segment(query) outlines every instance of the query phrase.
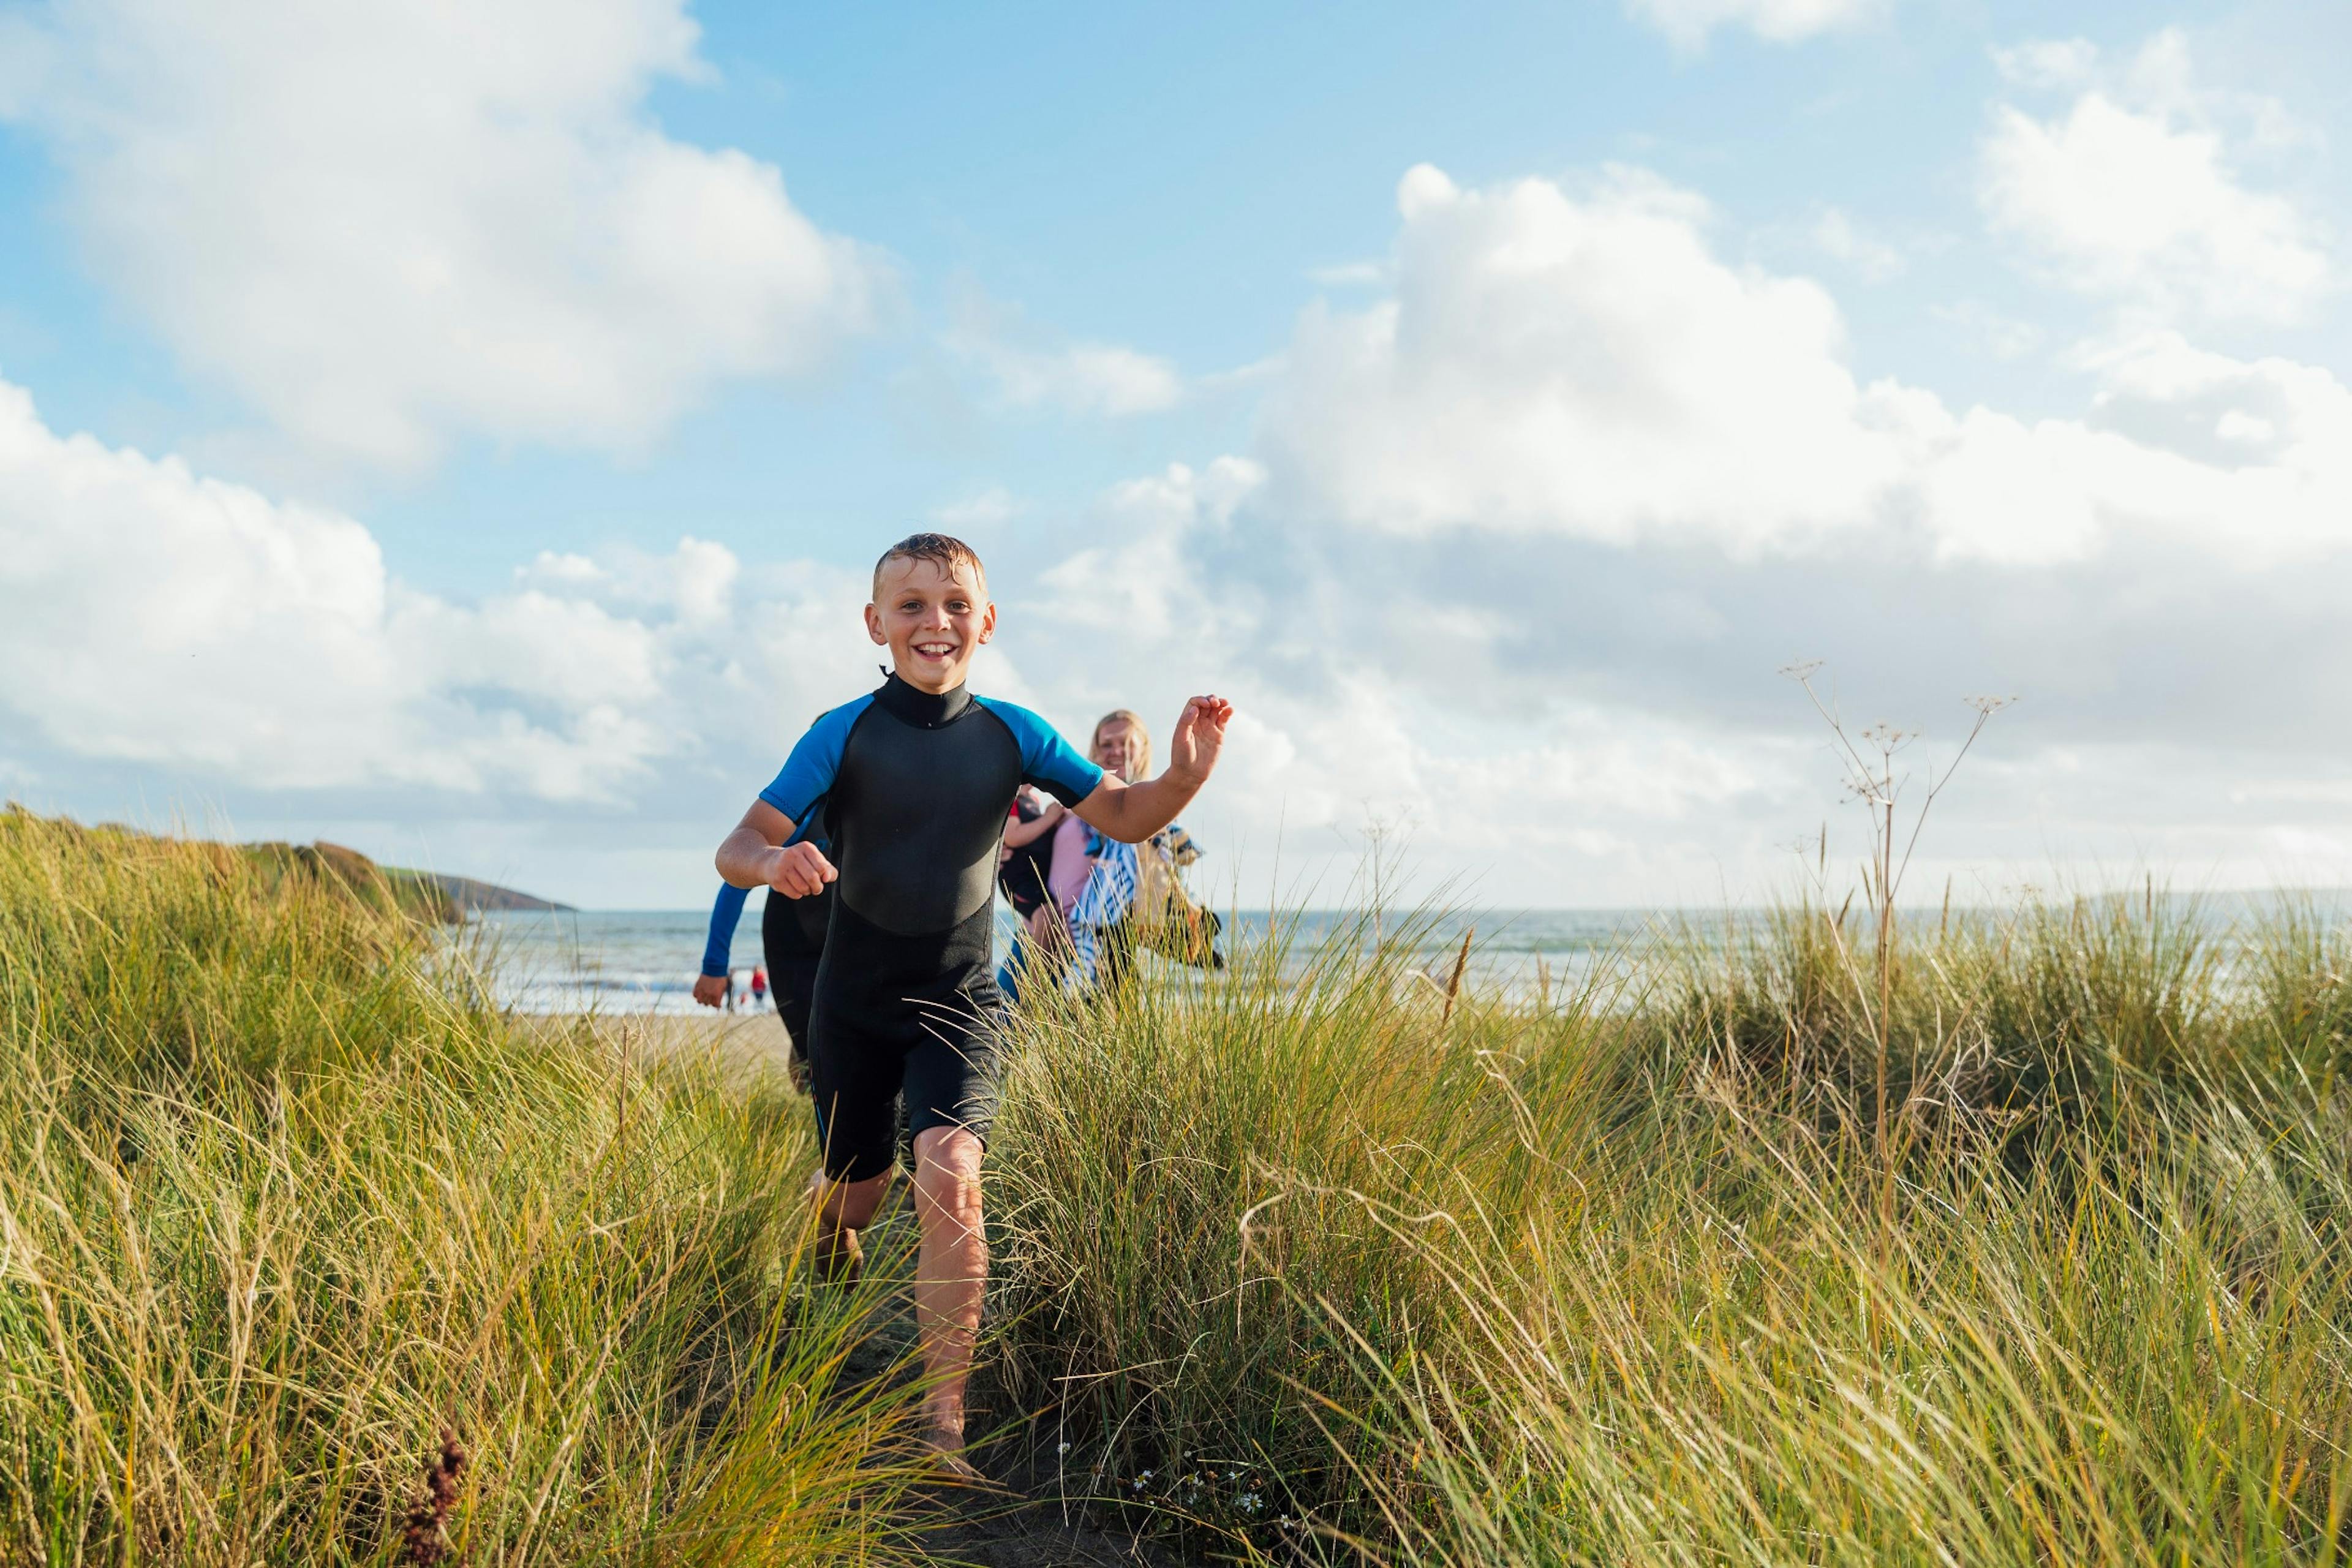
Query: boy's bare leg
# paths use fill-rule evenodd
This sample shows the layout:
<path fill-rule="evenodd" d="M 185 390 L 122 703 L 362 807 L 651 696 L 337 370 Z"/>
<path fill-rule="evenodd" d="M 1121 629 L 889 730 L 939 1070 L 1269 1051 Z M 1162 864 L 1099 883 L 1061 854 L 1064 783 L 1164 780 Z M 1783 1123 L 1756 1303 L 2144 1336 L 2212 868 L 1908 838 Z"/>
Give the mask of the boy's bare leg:
<path fill-rule="evenodd" d="M 830 1182 L 821 1165 L 813 1174 L 810 1192 L 818 1208 L 818 1230 L 814 1258 L 821 1276 L 828 1279 L 855 1278 L 863 1258 L 856 1233 L 870 1224 L 893 1176 L 891 1171 L 860 1182 Z"/>
<path fill-rule="evenodd" d="M 980 1176 L 983 1151 L 981 1142 L 963 1127 L 928 1128 L 913 1142 L 917 1165 L 914 1188 L 920 1236 L 916 1296 L 918 1325 L 930 1385 L 925 1406 L 926 1425 L 934 1446 L 951 1452 L 964 1437 L 966 1391 L 984 1295 L 987 1259 Z"/>

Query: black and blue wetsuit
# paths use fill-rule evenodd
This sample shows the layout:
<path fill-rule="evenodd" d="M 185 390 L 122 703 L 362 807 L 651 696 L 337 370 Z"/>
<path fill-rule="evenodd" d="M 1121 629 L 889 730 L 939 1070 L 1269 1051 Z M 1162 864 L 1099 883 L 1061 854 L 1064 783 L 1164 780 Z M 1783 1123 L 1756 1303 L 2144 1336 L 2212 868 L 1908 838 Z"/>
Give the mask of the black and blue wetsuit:
<path fill-rule="evenodd" d="M 817 975 L 809 1031 L 813 1091 L 828 1176 L 864 1181 L 888 1170 L 896 1140 L 892 1100 L 903 1090 L 910 1135 L 940 1126 L 963 1126 L 985 1140 L 995 1105 L 994 1021 L 1002 1005 L 992 975 L 995 881 L 1003 834 L 1017 787 L 1030 782 L 1072 806 L 1095 791 L 1103 773 L 1030 710 L 972 696 L 961 686 L 941 696 L 921 691 L 891 676 L 879 689 L 820 717 L 761 798 L 798 825 L 822 808 L 839 874 Z"/>

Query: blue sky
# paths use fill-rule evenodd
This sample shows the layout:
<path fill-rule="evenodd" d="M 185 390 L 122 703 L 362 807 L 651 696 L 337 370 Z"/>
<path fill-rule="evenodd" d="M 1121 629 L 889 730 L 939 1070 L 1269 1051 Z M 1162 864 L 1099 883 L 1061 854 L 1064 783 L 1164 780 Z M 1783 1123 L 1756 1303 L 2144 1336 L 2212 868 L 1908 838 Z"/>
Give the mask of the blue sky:
<path fill-rule="evenodd" d="M 38 807 L 341 840 L 606 906 L 697 902 L 713 842 L 813 710 L 858 689 L 857 577 L 883 542 L 915 526 L 950 525 L 984 549 L 1007 626 L 986 679 L 1076 731 L 1114 701 L 1171 713 L 1187 689 L 1232 689 L 1248 718 L 1201 825 L 1243 885 L 1343 889 L 1370 822 L 1394 823 L 1424 876 L 1505 901 L 1601 905 L 1756 896 L 1795 875 L 1788 844 L 1845 809 L 1817 723 L 1775 668 L 1822 656 L 1855 717 L 1925 724 L 1924 761 L 1965 725 L 1964 694 L 2019 694 L 1944 805 L 1920 876 L 2001 888 L 2157 867 L 2187 881 L 2342 880 L 2351 868 L 2334 629 L 2352 511 L 2343 106 L 2328 67 L 2352 54 L 2352 11 L 2332 5 L 2024 6 L 1914 0 L 1655 0 L 1558 6 L 789 7 L 619 0 L 470 8 L 0 5 L 0 787 Z"/>

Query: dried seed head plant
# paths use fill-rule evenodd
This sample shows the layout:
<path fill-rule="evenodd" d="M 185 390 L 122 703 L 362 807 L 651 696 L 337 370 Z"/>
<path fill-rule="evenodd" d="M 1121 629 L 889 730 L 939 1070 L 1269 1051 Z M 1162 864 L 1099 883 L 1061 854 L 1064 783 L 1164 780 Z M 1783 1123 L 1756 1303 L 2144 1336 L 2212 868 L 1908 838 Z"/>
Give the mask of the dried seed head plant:
<path fill-rule="evenodd" d="M 456 1503 L 460 1478 L 467 1461 L 467 1455 L 453 1430 L 444 1429 L 438 1449 L 426 1457 L 424 1467 L 425 1479 L 425 1496 L 407 1514 L 402 1536 L 404 1562 L 424 1568 L 457 1561 L 446 1534 L 446 1526 Z"/>
<path fill-rule="evenodd" d="M 1825 664 L 1813 659 L 1791 662 L 1779 672 L 1801 687 L 1834 737 L 1833 750 L 1845 773 L 1844 788 L 1864 807 L 1870 825 L 1871 850 L 1864 870 L 1864 889 L 1874 927 L 1875 998 L 1862 997 L 1873 1033 L 1876 1055 L 1873 1137 L 1882 1156 L 1886 1150 L 1887 1058 L 1896 959 L 1895 900 L 1933 805 L 1994 715 L 2018 700 L 2014 697 L 1978 696 L 1965 700 L 1975 718 L 1957 752 L 1939 772 L 1930 765 L 1906 833 L 1898 820 L 1898 805 L 1905 789 L 1914 782 L 1910 773 L 1897 771 L 1896 762 L 1921 735 L 1882 721 L 1856 731 L 1848 730 L 1833 694 L 1825 699 L 1814 681 Z M 1842 927 L 1832 933 L 1844 952 Z"/>

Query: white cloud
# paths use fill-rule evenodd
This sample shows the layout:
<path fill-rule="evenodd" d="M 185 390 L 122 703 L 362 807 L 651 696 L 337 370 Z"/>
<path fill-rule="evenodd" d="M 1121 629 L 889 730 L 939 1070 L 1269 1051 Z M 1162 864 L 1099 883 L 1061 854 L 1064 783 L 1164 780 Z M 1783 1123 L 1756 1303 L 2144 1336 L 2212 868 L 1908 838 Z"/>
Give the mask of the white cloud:
<path fill-rule="evenodd" d="M 1073 413 L 1118 416 L 1160 411 L 1174 405 L 1183 395 L 1181 379 L 1170 361 L 1120 345 L 1079 342 L 1050 353 L 1035 353 L 995 344 L 984 356 L 1006 400 L 1016 406 L 1053 405 Z"/>
<path fill-rule="evenodd" d="M 1930 315 L 1954 328 L 1970 349 L 1999 360 L 2015 360 L 2033 353 L 2044 342 L 2042 329 L 2035 324 L 2004 313 L 1980 300 L 1966 300 L 1929 307 Z"/>
<path fill-rule="evenodd" d="M 1001 404 L 1015 408 L 1050 407 L 1072 415 L 1118 417 L 1162 411 L 1180 403 L 1185 393 L 1183 379 L 1171 361 L 1118 344 L 1066 341 L 1029 321 L 1018 309 L 992 300 L 975 287 L 961 289 L 955 305 L 956 322 L 942 339 L 950 351 L 987 375 Z"/>
<path fill-rule="evenodd" d="M 1448 724 L 1424 696 L 1368 673 L 1347 678 L 1311 705 L 1244 678 L 1238 697 L 1253 726 L 1230 742 L 1236 765 L 1218 778 L 1232 796 L 1217 802 L 1215 840 L 1239 837 L 1265 846 L 1280 834 L 1302 858 L 1349 865 L 1359 835 L 1374 823 L 1402 836 L 1421 888 L 1454 875 L 1485 881 L 1479 895 L 1540 902 L 1594 902 L 1596 872 L 1664 874 L 1688 894 L 1710 855 L 1688 856 L 1690 826 L 1710 815 L 1764 810 L 1790 793 L 1790 747 L 1599 705 L 1565 702 L 1497 748 L 1491 731 Z"/>
<path fill-rule="evenodd" d="M 276 0 L 182 5 L 164 0 L 57 0 L 37 28 L 47 65 L 0 96 L 0 108 L 42 132 L 70 176 L 67 205 L 97 266 L 194 368 L 224 380 L 300 441 L 395 466 L 420 464 L 461 435 L 630 448 L 646 442 L 719 380 L 802 371 L 869 321 L 881 272 L 856 245 L 821 231 L 788 200 L 778 170 L 736 151 L 696 148 L 663 135 L 644 105 L 653 81 L 703 74 L 682 0 L 533 0 L 484 8 L 442 0 L 317 6 Z"/>
<path fill-rule="evenodd" d="M 1763 37 L 1778 42 L 1793 42 L 1824 32 L 1853 26 L 1878 16 L 1886 7 L 1886 0 L 1628 0 L 1628 9 L 1663 32 L 1679 48 L 1690 50 L 1703 47 L 1713 31 L 1719 26 L 1745 26 Z"/>
<path fill-rule="evenodd" d="M 1940 559 L 2030 564 L 2085 558 L 2128 538 L 2270 558 L 2334 546 L 2352 485 L 2345 386 L 2327 372 L 2273 359 L 2248 365 L 2189 350 L 2178 336 L 2132 335 L 2079 359 L 2103 387 L 2082 418 L 2024 422 L 1993 408 L 1954 413 L 1932 394 L 1889 380 L 1861 387 L 1843 363 L 1843 323 L 1828 295 L 1812 283 L 1727 266 L 1708 247 L 1705 205 L 1650 177 L 1621 171 L 1585 197 L 1535 179 L 1469 194 L 1425 166 L 1403 179 L 1395 296 L 1353 314 L 1309 308 L 1269 397 L 1258 440 L 1270 510 L 1287 518 L 1417 538 L 1464 532 L 1584 539 L 1614 545 L 1703 544 L 1739 556 L 1891 547 Z"/>
<path fill-rule="evenodd" d="M 1401 182 L 1396 296 L 1359 313 L 1317 305 L 1303 319 L 1270 400 L 1262 440 L 1276 483 L 1292 489 L 1298 507 L 1354 524 L 1413 534 L 1458 526 L 1558 531 L 1620 542 L 1655 533 L 1708 539 L 1755 550 L 1854 522 L 1897 471 L 1895 446 L 1870 424 L 1867 399 L 1843 359 L 1843 323 L 1831 298 L 1813 282 L 1727 266 L 1708 249 L 1705 204 L 1647 175 L 1620 170 L 1583 198 L 1540 179 L 1467 193 L 1425 164 Z"/>
<path fill-rule="evenodd" d="M 2308 754 L 2308 714 L 2352 675 L 2336 625 L 2352 581 L 2352 388 L 2319 366 L 2213 354 L 2173 332 L 2120 333 L 2073 356 L 2096 390 L 2073 417 L 2030 419 L 1888 381 L 1858 388 L 1841 367 L 1842 325 L 1824 294 L 1718 260 L 1701 203 L 1623 174 L 1582 195 L 1533 181 L 1468 195 L 1424 169 L 1402 187 L 1393 297 L 1350 314 L 1310 309 L 1287 351 L 1250 456 L 1169 468 L 1108 490 L 1085 548 L 1045 571 L 1008 619 L 1026 674 L 1065 712 L 1130 702 L 1153 715 L 1200 685 L 1230 692 L 1246 718 L 1194 827 L 1313 876 L 1328 900 L 1371 819 L 1400 825 L 1413 865 L 1503 902 L 1706 900 L 1789 881 L 1792 835 L 1840 812 L 1836 776 L 1801 700 L 1770 673 L 1794 655 L 1826 653 L 1858 720 L 1929 721 L 1948 749 L 1974 689 L 2027 693 L 1940 811 L 1918 886 L 1958 873 L 1965 898 L 2046 877 L 2052 855 L 2244 878 L 2307 826 L 2292 819 L 2340 762 Z M 1830 465 L 1793 492 L 1739 426 L 1743 413 L 1783 419 L 1779 443 Z M 1770 506 L 1788 492 L 1830 498 L 1761 526 L 1735 526 L 1742 486 Z M 2242 781 L 2269 772 L 2282 789 L 2247 805 Z"/>
<path fill-rule="evenodd" d="M 1003 405 L 1016 408 L 1052 407 L 1069 414 L 1116 417 L 1162 411 L 1177 405 L 1184 393 L 1181 376 L 1170 362 L 1124 346 L 1082 342 L 1043 353 L 994 341 L 962 338 L 954 343 L 960 352 L 987 371 Z"/>
<path fill-rule="evenodd" d="M 192 472 L 184 463 L 51 432 L 23 389 L 0 382 L 0 701 L 68 754 L 158 764 L 178 774 L 271 789 L 420 787 L 467 794 L 509 793 L 552 801 L 614 800 L 646 784 L 658 760 L 700 745 L 697 702 L 728 683 L 741 660 L 731 606 L 740 572 L 731 552 L 689 538 L 668 556 L 544 554 L 521 573 L 516 589 L 469 606 L 414 590 L 393 577 L 370 531 L 347 516 L 286 502 Z M 853 620 L 855 587 L 803 572 L 797 582 L 766 584 L 753 616 L 764 648 L 814 616 Z M 845 647 L 824 658 L 800 648 L 756 671 L 766 694 L 813 689 L 824 676 L 853 679 L 859 660 Z"/>
<path fill-rule="evenodd" d="M 1826 255 L 1850 266 L 1867 281 L 1876 283 L 1889 281 L 1906 271 L 1906 260 L 1901 251 L 1845 211 L 1832 206 L 1822 210 L 1811 228 L 1812 242 Z"/>
<path fill-rule="evenodd" d="M 1158 641 L 1178 635 L 1206 635 L 1235 606 L 1217 603 L 1203 586 L 1198 559 L 1201 535 L 1228 528 L 1234 510 L 1265 482 L 1264 469 L 1247 459 L 1224 456 L 1199 473 L 1180 462 L 1160 475 L 1121 482 L 1104 500 L 1105 530 L 1114 542 L 1080 550 L 1043 573 L 1042 583 L 1055 624 Z"/>
<path fill-rule="evenodd" d="M 1354 574 L 1286 559 L 1276 541 L 1294 530 L 1265 511 L 1265 476 L 1255 463 L 1234 457 L 1166 470 L 1112 487 L 1100 500 L 1090 532 L 1103 540 L 1047 569 L 1007 610 L 1004 639 L 1019 643 L 1023 667 L 1050 710 L 1083 719 L 1113 704 L 1139 708 L 1156 733 L 1184 696 L 1213 689 L 1232 698 L 1239 709 L 1216 783 L 1187 814 L 1188 824 L 1218 855 L 1204 878 L 1224 897 L 1237 870 L 1251 879 L 1274 878 L 1289 897 L 1342 898 L 1362 847 L 1364 831 L 1376 822 L 1410 862 L 1410 880 L 1390 890 L 1409 901 L 1461 875 L 1478 894 L 1541 902 L 1604 900 L 1644 881 L 1710 897 L 1723 876 L 1713 850 L 1682 826 L 1696 816 L 1756 811 L 1790 789 L 1789 748 L 1558 694 L 1498 727 L 1486 705 L 1468 698 L 1478 678 L 1456 666 L 1447 645 L 1491 644 L 1494 606 L 1456 605 L 1431 594 L 1375 543 L 1359 552 Z M 1264 880 L 1240 889 L 1244 903 L 1269 896 Z"/>
<path fill-rule="evenodd" d="M 1939 559 L 1979 558 L 2018 567 L 2078 560 L 2102 550 L 2116 526 L 2175 520 L 2175 485 L 2195 479 L 2194 465 L 2069 420 L 2029 422 L 1980 406 L 1955 417 L 1928 397 L 1915 399 L 1910 433 L 1918 496 Z"/>
<path fill-rule="evenodd" d="M 2209 106 L 2219 104 L 2190 85 L 2186 44 L 2175 34 L 2159 35 L 2114 82 L 2086 89 L 2061 117 L 2044 120 L 2003 104 L 1980 151 L 1979 199 L 1994 229 L 2018 238 L 2054 279 L 2072 289 L 2168 317 L 2185 312 L 2268 321 L 2296 321 L 2336 282 L 2329 252 L 2315 224 L 2286 197 L 2248 187 Z M 2011 77 L 2041 86 L 2091 79 L 2095 58 L 2084 46 L 2040 46 L 2003 63 Z"/>
<path fill-rule="evenodd" d="M 735 590 L 741 574 L 739 560 L 725 546 L 687 535 L 670 554 L 657 556 L 627 547 L 614 549 L 598 560 L 572 552 L 542 552 L 515 575 L 527 589 L 541 589 L 564 595 L 588 595 L 634 610 L 669 610 L 682 622 L 701 626 L 725 623 L 732 615 Z"/>
<path fill-rule="evenodd" d="M 2087 85 L 2094 78 L 2100 56 L 2096 47 L 2084 38 L 2059 40 L 2032 40 L 2017 46 L 1995 48 L 1992 53 L 1996 67 L 2005 79 L 2021 86 L 2038 89 L 2071 89 Z"/>
<path fill-rule="evenodd" d="M 1105 707 L 1137 705 L 1160 727 L 1192 689 L 1226 689 L 1244 704 L 1224 771 L 1193 813 L 1220 881 L 1246 847 L 1252 872 L 1350 862 L 1369 816 L 1408 824 L 1412 856 L 1432 873 L 1478 876 L 1477 896 L 1539 902 L 1705 900 L 1785 876 L 1787 837 L 1839 807 L 1801 708 L 1769 673 L 1791 655 L 1822 651 L 1892 719 L 1978 688 L 2029 691 L 1930 839 L 2042 866 L 2051 851 L 2247 856 L 2245 814 L 2328 805 L 2305 729 L 2352 675 L 2338 631 L 2352 509 L 2352 391 L 2324 368 L 2207 353 L 2175 331 L 2117 331 L 2074 358 L 2095 391 L 2071 417 L 2033 419 L 1852 374 L 1837 303 L 1821 285 L 1726 260 L 1706 203 L 1639 173 L 1466 191 L 1428 168 L 1405 177 L 1385 297 L 1311 310 L 1264 375 L 1265 413 L 1243 453 L 1164 468 L 1108 489 L 1076 550 L 997 572 L 1007 622 L 980 683 L 1034 703 L 1075 731 Z M 173 782 L 227 777 L 287 790 L 380 788 L 625 803 L 638 822 L 679 825 L 680 903 L 707 885 L 706 845 L 811 715 L 871 682 L 857 574 L 751 563 L 693 539 L 666 554 L 552 548 L 486 602 L 462 605 L 402 586 L 362 524 L 47 430 L 13 388 L 0 411 L 0 701 L 65 753 L 152 762 Z M 934 515 L 983 528 L 1018 503 L 984 490 Z M 1070 345 L 1000 323 L 993 340 L 1049 365 Z M 1038 405 L 1108 409 L 1042 370 Z M 2313 842 L 2311 823 L 2265 824 L 2277 844 Z"/>

